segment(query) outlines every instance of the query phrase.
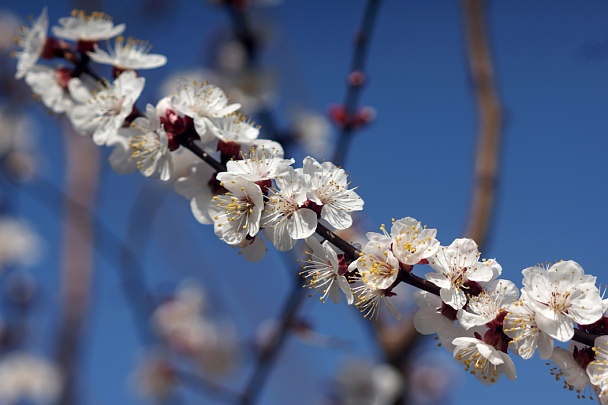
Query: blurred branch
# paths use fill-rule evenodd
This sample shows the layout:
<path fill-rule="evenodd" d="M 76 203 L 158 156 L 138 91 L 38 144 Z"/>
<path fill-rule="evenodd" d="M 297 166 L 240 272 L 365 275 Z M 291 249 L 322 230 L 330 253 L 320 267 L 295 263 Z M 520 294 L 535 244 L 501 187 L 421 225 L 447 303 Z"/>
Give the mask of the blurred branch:
<path fill-rule="evenodd" d="M 77 390 L 78 378 L 78 362 L 81 337 L 86 315 L 88 311 L 92 269 L 92 254 L 93 222 L 90 215 L 97 189 L 98 167 L 99 156 L 97 147 L 87 139 L 76 135 L 72 130 L 66 130 L 67 170 L 63 248 L 63 261 L 61 281 L 62 285 L 63 313 L 58 331 L 57 352 L 57 360 L 65 378 L 65 385 L 59 402 L 63 405 L 74 405 L 79 403 Z M 73 202 L 86 209 L 82 210 L 75 209 Z"/>
<path fill-rule="evenodd" d="M 468 222 L 464 235 L 475 240 L 481 249 L 486 244 L 493 214 L 497 179 L 502 125 L 501 105 L 497 95 L 492 61 L 490 55 L 484 12 L 485 0 L 463 0 L 462 4 L 465 14 L 465 22 L 469 60 L 469 68 L 477 103 L 479 124 L 474 184 Z"/>
<path fill-rule="evenodd" d="M 348 152 L 348 149 L 354 132 L 353 121 L 349 118 L 354 115 L 357 110 L 362 87 L 365 84 L 366 78 L 365 68 L 371 36 L 376 24 L 378 11 L 380 6 L 381 0 L 368 0 L 360 28 L 356 34 L 354 53 L 347 82 L 348 85 L 343 106 L 346 119 L 346 122 L 341 131 L 338 138 L 331 161 L 338 165 L 343 165 Z"/>

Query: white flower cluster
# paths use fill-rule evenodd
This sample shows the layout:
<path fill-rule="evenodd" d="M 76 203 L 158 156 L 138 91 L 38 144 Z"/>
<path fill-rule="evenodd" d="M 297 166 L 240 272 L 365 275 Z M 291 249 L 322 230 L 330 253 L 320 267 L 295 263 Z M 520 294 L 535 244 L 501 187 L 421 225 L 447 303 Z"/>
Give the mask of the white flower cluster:
<path fill-rule="evenodd" d="M 216 235 L 227 244 L 240 247 L 243 256 L 252 261 L 260 260 L 266 250 L 262 235 L 280 251 L 292 250 L 298 240 L 305 239 L 312 252 L 301 273 L 309 288 L 321 293 L 321 301 L 339 302 L 343 293 L 348 303 L 356 305 L 368 319 L 376 319 L 380 301 L 396 314 L 388 299 L 398 284 L 416 282 L 425 289 L 414 294 L 419 309 L 413 323 L 421 334 L 436 334 L 444 347 L 485 385 L 495 383 L 503 373 L 512 380 L 516 375 L 510 352 L 529 360 L 537 349 L 542 359 L 550 358 L 560 367 L 568 385 L 580 391 L 590 384 L 603 404 L 608 404 L 608 344 L 606 336 L 597 337 L 594 348 L 554 349 L 554 339 L 564 343 L 586 332 L 595 336 L 608 334 L 608 323 L 603 316 L 606 306 L 592 278 L 575 261 L 562 261 L 546 267 L 525 268 L 522 292 L 510 281 L 498 278 L 503 270 L 496 260 L 481 260 L 476 243 L 470 239 L 457 239 L 448 246 L 440 246 L 434 229 L 427 229 L 411 216 L 393 221 L 390 232 L 367 234 L 368 242 L 359 250 L 352 246 L 341 254 L 331 246 L 337 239 L 319 241 L 312 235 L 327 226 L 339 231 L 352 227 L 352 213 L 363 209 L 363 201 L 351 187 L 344 169 L 306 156 L 301 167 L 293 168 L 294 159 L 285 159 L 282 147 L 276 142 L 258 139 L 260 129 L 237 111 L 241 105 L 231 102 L 221 88 L 208 83 L 178 80 L 175 94 L 161 99 L 156 105 L 148 104 L 142 113 L 135 105 L 146 82 L 135 70 L 160 67 L 167 61 L 163 56 L 150 54 L 148 44 L 118 37 L 114 49 L 101 50 L 97 41 L 121 35 L 125 24 L 115 26 L 105 14 L 76 12 L 63 20 L 52 31 L 59 38 L 76 42 L 76 47 L 47 36 L 48 22 L 45 9 L 30 27 L 22 28 L 18 37 L 17 78 L 23 77 L 47 108 L 56 113 L 66 113 L 77 132 L 91 137 L 96 144 L 115 147 L 109 162 L 120 174 L 138 169 L 145 175 L 167 181 L 173 177 L 173 159 L 182 145 L 206 162 L 193 161 L 188 176 L 175 180 L 175 190 L 190 200 L 193 215 L 201 224 L 213 224 Z M 169 302 L 154 314 L 159 332 L 181 351 L 194 352 L 205 346 L 203 329 L 208 328 L 198 314 L 197 300 Z M 98 80 L 88 63 L 92 61 L 113 66 L 114 83 Z M 429 265 L 433 270 L 420 280 L 411 273 L 415 265 Z M 38 59 L 63 59 L 72 66 L 38 66 Z"/>

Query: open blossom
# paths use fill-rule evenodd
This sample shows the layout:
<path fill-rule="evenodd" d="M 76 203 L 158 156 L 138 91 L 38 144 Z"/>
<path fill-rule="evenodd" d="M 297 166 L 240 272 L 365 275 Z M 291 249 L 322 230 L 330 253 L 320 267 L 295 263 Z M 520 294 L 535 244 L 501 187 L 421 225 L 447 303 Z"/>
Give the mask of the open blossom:
<path fill-rule="evenodd" d="M 352 220 L 351 213 L 355 211 L 359 211 L 363 209 L 363 201 L 354 190 L 348 188 L 349 184 L 346 172 L 341 168 L 337 167 L 331 162 L 318 163 L 313 157 L 308 156 L 304 159 L 303 166 L 303 172 L 310 184 L 309 198 L 317 205 L 322 206 L 320 214 L 321 218 L 326 219 L 335 229 L 346 229 L 352 225 Z"/>
<path fill-rule="evenodd" d="M 474 326 L 484 325 L 496 319 L 500 314 L 505 312 L 507 306 L 518 299 L 519 295 L 519 291 L 512 281 L 500 279 L 488 283 L 480 294 L 475 296 L 471 296 L 465 310 L 459 309 L 458 318 L 463 327 L 468 329 Z"/>
<path fill-rule="evenodd" d="M 149 53 L 151 47 L 146 41 L 140 41 L 129 38 L 125 41 L 123 37 L 118 37 L 115 42 L 114 48 L 108 45 L 109 52 L 102 50 L 96 43 L 94 46 L 94 52 L 88 52 L 89 56 L 94 62 L 111 65 L 121 70 L 132 70 L 151 69 L 160 67 L 166 64 L 167 58 L 162 55 Z"/>
<path fill-rule="evenodd" d="M 242 115 L 234 113 L 223 117 L 212 117 L 205 120 L 207 128 L 204 132 L 197 130 L 201 137 L 201 142 L 209 142 L 214 140 L 214 137 L 221 141 L 227 143 L 250 144 L 259 137 L 259 127 L 257 127 L 248 119 Z"/>
<path fill-rule="evenodd" d="M 307 260 L 306 264 L 302 266 L 303 271 L 299 274 L 305 277 L 309 288 L 319 291 L 323 294 L 320 299 L 324 304 L 328 296 L 333 303 L 339 303 L 341 300 L 340 290 L 344 294 L 349 305 L 353 303 L 354 298 L 349 284 L 345 275 L 347 269 L 340 270 L 337 254 L 327 240 L 322 244 L 317 241 L 313 236 L 306 238 L 306 242 L 313 252 L 308 252 L 311 257 Z"/>
<path fill-rule="evenodd" d="M 391 251 L 390 238 L 389 241 L 372 239 L 374 235 L 379 235 L 370 232 L 367 237 L 371 239 L 362 250 L 363 254 L 355 261 L 349 265 L 349 271 L 353 271 L 357 269 L 363 283 L 373 288 L 385 290 L 392 286 L 397 279 L 400 269 L 399 263 Z"/>
<path fill-rule="evenodd" d="M 167 135 L 156 113 L 156 108 L 149 103 L 146 108 L 146 116 L 136 118 L 129 127 L 119 129 L 118 133 L 123 136 L 128 138 L 127 143 L 131 151 L 131 156 L 136 161 L 138 169 L 147 177 L 154 176 L 158 176 L 161 180 L 166 181 L 171 178 L 172 170 L 172 160 L 169 148 Z"/>
<path fill-rule="evenodd" d="M 524 277 L 523 282 L 522 297 L 535 313 L 535 318 L 538 328 L 552 337 L 563 342 L 570 340 L 574 335 L 574 323 L 585 325 L 592 324 L 601 318 L 603 314 L 601 297 L 595 284 L 596 278 L 585 274 L 581 266 L 573 261 L 562 261 L 552 265 L 547 269 L 539 267 L 531 267 L 522 271 Z"/>
<path fill-rule="evenodd" d="M 35 65 L 25 74 L 25 81 L 30 87 L 33 93 L 39 97 L 40 101 L 48 108 L 55 113 L 63 113 L 70 110 L 73 106 L 74 102 L 68 90 L 68 84 L 72 79 L 70 70 L 63 68 L 55 69 L 47 66 Z"/>
<path fill-rule="evenodd" d="M 201 136 L 204 142 L 212 140 L 207 133 L 207 129 L 209 125 L 209 118 L 224 117 L 236 111 L 241 106 L 238 104 L 228 104 L 228 98 L 222 89 L 207 83 L 191 82 L 184 80 L 178 80 L 177 95 L 170 98 L 170 105 L 174 107 L 176 111 L 193 119 L 196 132 Z"/>
<path fill-rule="evenodd" d="M 465 365 L 465 370 L 470 372 L 481 382 L 486 385 L 494 384 L 500 377 L 503 373 L 511 380 L 515 380 L 516 374 L 514 363 L 507 354 L 495 349 L 494 347 L 476 338 L 461 337 L 454 339 L 453 343 L 456 347 L 454 350 L 453 355 L 457 362 Z"/>
<path fill-rule="evenodd" d="M 500 268 L 494 260 L 479 262 L 479 254 L 476 243 L 470 239 L 457 239 L 449 246 L 440 248 L 434 256 L 428 259 L 431 266 L 436 272 L 424 274 L 427 280 L 440 287 L 440 295 L 443 301 L 455 309 L 459 309 L 465 306 L 467 299 L 463 289 L 468 289 L 467 282 L 488 282 L 493 279 Z"/>
<path fill-rule="evenodd" d="M 424 259 L 428 259 L 436 253 L 440 246 L 439 241 L 436 239 L 437 229 L 428 229 L 415 219 L 410 217 L 406 217 L 392 222 L 390 237 L 392 241 L 392 250 L 396 258 L 402 263 L 406 265 L 413 265 Z"/>
<path fill-rule="evenodd" d="M 586 372 L 591 383 L 596 386 L 600 402 L 604 405 L 608 404 L 608 335 L 604 335 L 596 338 L 594 342 L 593 352 L 595 356 L 594 360 L 589 363 L 586 369 Z"/>
<path fill-rule="evenodd" d="M 400 319 L 400 315 L 388 298 L 390 295 L 387 290 L 381 289 L 369 284 L 364 283 L 353 288 L 352 287 L 353 294 L 357 296 L 355 305 L 363 315 L 364 318 L 371 320 L 377 320 L 378 314 L 378 309 L 381 302 L 388 308 L 391 313 L 397 320 Z"/>
<path fill-rule="evenodd" d="M 557 366 L 552 370 L 552 374 L 555 375 L 557 380 L 564 378 L 565 385 L 571 390 L 575 390 L 580 398 L 588 387 L 592 387 L 591 382 L 586 370 L 588 364 L 591 359 L 591 349 L 586 346 L 580 347 L 572 343 L 568 350 L 561 347 L 555 347 L 551 356 L 551 361 Z"/>
<path fill-rule="evenodd" d="M 286 166 L 284 170 L 276 177 L 275 181 L 278 189 L 270 189 L 268 198 L 262 218 L 262 225 L 265 229 L 265 234 L 279 251 L 286 251 L 292 249 L 297 239 L 304 239 L 314 234 L 317 224 L 317 216 L 315 212 L 302 206 L 307 199 L 306 194 L 307 190 L 301 174 L 297 172 L 290 166 Z"/>
<path fill-rule="evenodd" d="M 554 345 L 553 340 L 548 334 L 539 329 L 535 319 L 534 312 L 522 298 L 507 307 L 507 313 L 504 319 L 503 326 L 503 330 L 506 335 L 512 339 L 509 343 L 509 349 L 513 352 L 519 354 L 522 358 L 527 359 L 531 358 L 534 354 L 535 350 L 538 348 L 541 359 L 547 359 L 551 357 Z"/>
<path fill-rule="evenodd" d="M 263 146 L 258 147 L 251 147 L 250 152 L 244 155 L 242 160 L 231 160 L 226 163 L 227 172 L 219 173 L 217 177 L 220 182 L 226 176 L 237 175 L 244 178 L 249 181 L 258 182 L 273 179 L 287 167 L 294 163 L 294 159 L 283 159 L 282 150 L 279 151 L 274 148 L 269 149 Z"/>
<path fill-rule="evenodd" d="M 238 244 L 243 241 L 247 236 L 252 237 L 256 235 L 260 228 L 260 218 L 264 205 L 262 192 L 259 186 L 239 177 L 235 176 L 229 179 L 225 179 L 222 184 L 228 191 L 227 193 L 213 197 L 209 207 L 209 213 L 213 220 L 215 232 L 220 238 L 229 244 L 234 245 Z"/>
<path fill-rule="evenodd" d="M 39 17 L 33 21 L 30 27 L 24 26 L 20 28 L 15 39 L 17 44 L 21 49 L 13 54 L 17 59 L 17 71 L 15 75 L 16 80 L 24 77 L 27 72 L 34 66 L 43 52 L 47 40 L 48 22 L 47 10 L 46 6 Z"/>
<path fill-rule="evenodd" d="M 116 136 L 118 129 L 123 126 L 125 120 L 132 112 L 135 102 L 141 93 L 145 83 L 145 78 L 138 78 L 134 71 L 126 71 L 117 78 L 112 85 L 107 84 L 98 91 L 87 98 L 78 98 L 79 104 L 74 106 L 69 115 L 73 125 L 78 132 L 84 135 L 92 135 L 93 141 L 98 145 L 105 145 L 111 137 Z"/>
<path fill-rule="evenodd" d="M 94 12 L 88 15 L 82 10 L 73 10 L 72 16 L 60 18 L 59 21 L 60 26 L 55 26 L 51 28 L 54 35 L 60 38 L 76 41 L 82 41 L 93 42 L 114 37 L 121 34 L 125 28 L 125 24 L 114 25 L 110 17 L 103 13 L 99 12 Z"/>

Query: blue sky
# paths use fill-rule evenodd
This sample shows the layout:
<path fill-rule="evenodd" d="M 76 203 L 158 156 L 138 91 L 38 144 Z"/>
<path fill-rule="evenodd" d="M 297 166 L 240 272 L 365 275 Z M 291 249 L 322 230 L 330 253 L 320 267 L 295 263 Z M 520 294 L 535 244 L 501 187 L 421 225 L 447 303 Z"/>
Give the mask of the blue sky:
<path fill-rule="evenodd" d="M 608 131 L 608 3 L 601 1 L 574 2 L 560 1 L 512 1 L 489 3 L 488 21 L 499 94 L 505 117 L 496 208 L 490 240 L 482 256 L 496 258 L 503 267 L 503 276 L 521 286 L 521 270 L 534 264 L 566 259 L 576 260 L 603 285 L 608 277 L 607 218 Z M 436 229 L 443 245 L 460 236 L 465 225 L 472 181 L 476 126 L 476 108 L 468 75 L 462 11 L 458 2 L 423 2 L 386 0 L 381 7 L 368 62 L 369 80 L 360 102 L 375 108 L 378 120 L 355 136 L 345 166 L 365 203 L 364 230 L 374 231 L 392 218 L 411 216 Z M 279 256 L 271 253 L 261 264 L 252 267 L 193 220 L 186 201 L 171 193 L 166 197 L 152 225 L 151 246 L 142 260 L 154 289 L 168 294 L 181 276 L 196 276 L 211 292 L 218 316 L 235 318 L 243 340 L 249 340 L 260 322 L 277 315 L 291 282 Z M 286 1 L 276 8 L 258 11 L 271 41 L 261 63 L 275 69 L 281 89 L 277 115 L 284 118 L 291 109 L 303 106 L 321 112 L 344 99 L 346 73 L 350 64 L 353 33 L 360 22 L 364 1 Z M 124 384 L 139 345 L 111 258 L 113 247 L 106 247 L 96 255 L 95 296 L 87 332 L 83 371 L 87 404 L 138 404 Z M 311 347 L 296 339 L 290 339 L 261 399 L 260 404 L 315 403 L 343 360 L 350 355 L 377 356 L 365 327 L 347 306 L 322 306 L 314 298 L 301 309 L 319 332 L 353 342 L 347 350 L 337 352 Z M 230 22 L 223 12 L 200 1 L 176 1 L 160 16 L 141 14 L 142 0 L 101 3 L 101 9 L 127 25 L 126 35 L 151 41 L 155 52 L 168 56 L 168 66 L 142 74 L 148 80 L 140 104 L 157 101 L 160 80 L 182 68 L 202 65 L 215 32 Z M 524 403 L 541 402 L 578 403 L 573 393 L 563 391 L 541 359 L 516 361 L 518 381 L 503 380 L 487 388 L 460 370 L 450 404 L 491 402 L 497 405 L 514 403 L 513 395 Z M 105 168 L 98 203 L 100 216 L 119 235 L 123 235 L 136 190 L 147 182 L 138 175 L 120 177 Z M 20 214 L 31 219 L 50 243 L 47 261 L 35 271 L 52 301 L 59 259 L 53 248 L 60 223 L 31 198 L 21 194 Z M 64 158 L 58 136 L 59 122 L 36 106 L 31 109 L 45 130 L 39 138 L 45 152 L 45 174 L 60 184 Z M 0 5 L 22 16 L 38 14 L 46 2 L 35 0 L 17 4 L 3 0 Z M 71 11 L 71 5 L 58 2 L 48 7 L 51 24 Z M 246 370 L 226 381 L 237 388 L 246 378 Z M 41 309 L 42 326 L 52 328 L 53 315 Z M 442 350 L 429 343 L 421 352 Z M 197 403 L 214 403 L 201 396 Z"/>

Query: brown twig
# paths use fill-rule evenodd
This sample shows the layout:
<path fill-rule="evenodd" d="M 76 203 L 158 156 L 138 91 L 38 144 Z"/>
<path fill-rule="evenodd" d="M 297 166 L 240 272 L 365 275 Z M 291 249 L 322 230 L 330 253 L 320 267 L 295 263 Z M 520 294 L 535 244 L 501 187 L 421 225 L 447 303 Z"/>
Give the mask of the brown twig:
<path fill-rule="evenodd" d="M 486 244 L 494 206 L 498 169 L 502 123 L 501 105 L 497 93 L 492 61 L 490 55 L 487 32 L 484 14 L 484 0 L 463 0 L 462 4 L 465 14 L 465 23 L 469 61 L 469 69 L 478 110 L 478 117 L 479 123 L 474 182 L 468 222 L 464 235 L 475 240 L 480 248 Z"/>

